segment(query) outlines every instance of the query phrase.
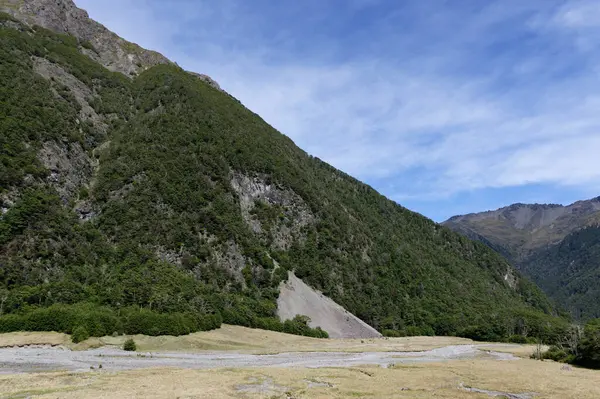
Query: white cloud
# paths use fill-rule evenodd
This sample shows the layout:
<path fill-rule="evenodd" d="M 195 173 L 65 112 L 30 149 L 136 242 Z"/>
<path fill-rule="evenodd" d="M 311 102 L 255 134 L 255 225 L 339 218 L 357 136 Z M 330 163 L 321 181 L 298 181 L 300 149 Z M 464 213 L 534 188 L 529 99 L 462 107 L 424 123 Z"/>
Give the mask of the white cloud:
<path fill-rule="evenodd" d="M 555 21 L 559 24 L 569 28 L 600 28 L 600 3 L 595 0 L 585 0 L 581 1 L 574 1 L 568 2 L 558 10 Z"/>

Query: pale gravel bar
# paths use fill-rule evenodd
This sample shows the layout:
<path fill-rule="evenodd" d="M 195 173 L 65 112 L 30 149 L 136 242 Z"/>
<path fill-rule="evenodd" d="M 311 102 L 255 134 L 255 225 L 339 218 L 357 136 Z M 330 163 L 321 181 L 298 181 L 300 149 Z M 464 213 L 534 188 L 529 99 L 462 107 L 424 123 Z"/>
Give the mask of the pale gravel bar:
<path fill-rule="evenodd" d="M 387 367 L 395 363 L 418 363 L 480 358 L 496 360 L 514 360 L 519 359 L 510 354 L 479 350 L 477 345 L 458 345 L 420 352 L 365 352 L 359 353 L 331 352 L 300 352 L 265 355 L 242 354 L 233 352 L 213 352 L 195 353 L 173 352 L 134 353 L 108 347 L 85 351 L 73 351 L 60 347 L 37 346 L 0 349 L 0 373 L 5 374 L 51 371 L 88 371 L 100 369 L 114 371 L 147 368 L 165 368 L 207 369 L 261 367 L 306 367 L 310 368 L 333 367 L 347 367 L 363 365 L 373 365 Z"/>

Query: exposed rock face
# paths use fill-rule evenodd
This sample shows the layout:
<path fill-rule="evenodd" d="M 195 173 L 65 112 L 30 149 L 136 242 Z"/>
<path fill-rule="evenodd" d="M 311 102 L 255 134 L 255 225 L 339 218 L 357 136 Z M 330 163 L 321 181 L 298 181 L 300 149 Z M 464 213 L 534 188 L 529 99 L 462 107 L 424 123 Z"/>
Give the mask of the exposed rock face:
<path fill-rule="evenodd" d="M 277 312 L 282 321 L 293 318 L 297 315 L 307 315 L 310 319 L 309 326 L 314 328 L 319 327 L 328 332 L 330 338 L 371 338 L 382 337 L 379 332 L 349 312 L 329 298 L 311 288 L 289 271 L 287 282 L 282 282 L 280 286 L 280 294 L 277 302 L 278 308 Z"/>
<path fill-rule="evenodd" d="M 157 52 L 146 50 L 117 36 L 99 23 L 89 18 L 87 12 L 77 7 L 72 0 L 1 0 L 0 5 L 0 10 L 9 13 L 18 19 L 31 25 L 38 25 L 55 32 L 71 34 L 83 42 L 88 42 L 93 46 L 94 52 L 88 49 L 84 52 L 109 69 L 129 75 L 134 75 L 154 65 L 172 63 L 167 58 Z"/>
<path fill-rule="evenodd" d="M 217 82 L 207 75 L 193 72 L 187 72 L 205 82 L 209 85 L 216 89 L 221 90 L 222 90 L 220 86 Z"/>
<path fill-rule="evenodd" d="M 39 158 L 43 165 L 50 171 L 50 175 L 47 180 L 55 187 L 61 198 L 65 203 L 76 195 L 79 188 L 88 182 L 93 171 L 91 161 L 81 146 L 77 143 L 67 145 L 54 142 L 46 142 L 39 154 Z"/>
<path fill-rule="evenodd" d="M 214 253 L 214 258 L 216 262 L 220 267 L 225 269 L 237 282 L 245 286 L 245 283 L 243 278 L 242 271 L 246 265 L 246 260 L 237 244 L 230 239 L 223 247 L 221 252 L 218 251 Z"/>
<path fill-rule="evenodd" d="M 302 198 L 291 190 L 276 186 L 267 182 L 266 179 L 258 176 L 252 177 L 239 173 L 234 173 L 231 182 L 232 187 L 238 194 L 242 216 L 248 225 L 255 234 L 263 234 L 270 240 L 271 246 L 275 249 L 287 250 L 294 241 L 303 239 L 303 228 L 315 222 L 315 218 Z M 278 210 L 278 214 L 273 221 L 261 219 L 255 209 L 260 206 Z"/>
<path fill-rule="evenodd" d="M 86 11 L 78 8 L 72 0 L 0 0 L 0 10 L 30 25 L 38 25 L 55 32 L 71 34 L 81 41 L 91 44 L 93 49 L 81 47 L 80 51 L 112 71 L 120 72 L 128 76 L 134 76 L 151 67 L 160 64 L 172 64 L 172 62 L 158 52 L 144 49 L 136 44 L 126 41 L 99 23 L 91 19 Z M 221 90 L 219 84 L 207 75 L 189 72 L 214 88 Z"/>
<path fill-rule="evenodd" d="M 94 97 L 92 90 L 73 75 L 65 71 L 62 67 L 43 58 L 36 57 L 34 60 L 34 71 L 48 80 L 53 79 L 68 88 L 73 95 L 77 102 L 81 107 L 79 114 L 80 121 L 87 121 L 91 122 L 95 129 L 105 135 L 107 131 L 108 127 L 103 117 L 99 116 L 94 109 L 90 105 L 88 101 Z"/>

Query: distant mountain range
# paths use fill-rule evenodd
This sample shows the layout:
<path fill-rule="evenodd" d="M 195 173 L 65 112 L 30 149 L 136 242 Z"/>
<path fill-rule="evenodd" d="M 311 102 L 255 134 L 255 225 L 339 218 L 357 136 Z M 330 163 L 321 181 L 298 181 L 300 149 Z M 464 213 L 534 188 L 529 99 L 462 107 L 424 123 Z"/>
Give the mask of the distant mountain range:
<path fill-rule="evenodd" d="M 586 319 L 600 316 L 600 196 L 586 201 L 579 201 L 567 206 L 551 204 L 516 204 L 493 211 L 457 216 L 451 218 L 442 224 L 455 231 L 484 243 L 504 256 L 526 275 L 531 278 L 552 298 L 578 318 Z"/>

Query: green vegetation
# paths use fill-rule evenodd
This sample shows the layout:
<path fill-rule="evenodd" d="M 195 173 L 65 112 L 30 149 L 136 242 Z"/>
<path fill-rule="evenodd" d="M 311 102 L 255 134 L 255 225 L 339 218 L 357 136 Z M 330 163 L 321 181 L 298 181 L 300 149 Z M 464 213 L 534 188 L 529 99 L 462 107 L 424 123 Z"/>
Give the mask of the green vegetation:
<path fill-rule="evenodd" d="M 177 335 L 219 327 L 221 322 L 325 338 L 327 332 L 309 328 L 303 316 L 281 323 L 276 316 L 277 287 L 289 270 L 370 324 L 389 335 L 457 335 L 496 341 L 516 335 L 554 340 L 569 327 L 565 320 L 556 316 L 548 299 L 531 283 L 516 274 L 516 285 L 511 287 L 504 278 L 511 266 L 494 252 L 388 200 L 368 186 L 310 156 L 231 97 L 171 64 L 153 67 L 131 81 L 121 75 L 110 72 L 78 52 L 78 40 L 37 28 L 29 32 L 0 28 L 0 128 L 2 132 L 0 159 L 0 193 L 15 190 L 17 199 L 0 218 L 0 331 L 48 329 L 70 333 L 81 326 L 92 336 L 120 333 L 158 335 Z M 83 223 L 73 210 L 75 198 L 60 198 L 36 154 L 47 140 L 66 148 L 78 142 L 100 165 L 89 190 L 79 187 L 75 194 L 99 211 L 93 219 Z M 77 123 L 79 108 L 69 89 L 35 75 L 31 56 L 42 57 L 61 66 L 96 93 L 89 101 L 97 113 L 106 119 L 110 131 L 103 133 L 90 124 Z M 260 222 L 264 231 L 254 232 L 241 215 L 240 196 L 230 183 L 235 173 L 253 177 L 301 199 L 302 205 L 257 201 L 250 214 Z M 299 231 L 287 237 L 286 246 L 276 245 L 272 229 Z M 293 216 L 298 206 L 311 217 L 302 225 Z"/>
<path fill-rule="evenodd" d="M 89 338 L 90 337 L 89 333 L 86 328 L 87 327 L 81 326 L 77 327 L 73 331 L 71 338 L 73 343 L 77 343 L 82 342 Z"/>
<path fill-rule="evenodd" d="M 593 226 L 585 228 L 568 235 L 559 243 L 535 253 L 522 263 L 522 269 L 536 281 L 545 292 L 572 313 L 574 317 L 583 320 L 587 320 L 600 317 L 600 227 Z"/>
<path fill-rule="evenodd" d="M 79 303 L 74 305 L 57 304 L 24 312 L 5 315 L 0 318 L 0 333 L 20 331 L 53 331 L 73 334 L 73 342 L 79 342 L 86 339 L 90 336 L 97 337 L 107 336 L 114 332 L 128 334 L 142 334 L 154 336 L 161 335 L 171 335 L 175 336 L 184 335 L 194 332 L 214 329 L 220 327 L 221 319 L 219 315 L 202 315 L 191 313 L 159 313 L 144 309 L 129 307 L 120 309 L 116 311 L 111 308 L 87 303 Z"/>
<path fill-rule="evenodd" d="M 137 346 L 134 340 L 130 338 L 125 341 L 123 346 L 123 350 L 128 351 L 135 351 L 137 350 Z"/>
<path fill-rule="evenodd" d="M 573 364 L 589 368 L 600 369 L 600 319 L 590 320 L 585 327 L 582 334 L 577 326 L 573 331 L 559 343 L 550 347 L 547 351 L 540 353 L 534 353 L 533 357 L 538 358 L 542 360 L 546 359 Z"/>
<path fill-rule="evenodd" d="M 600 317 L 600 213 L 597 208 L 600 197 L 563 207 L 558 205 L 538 205 L 515 204 L 490 213 L 451 218 L 443 224 L 472 239 L 482 242 L 502 255 L 526 276 L 532 279 L 553 301 L 570 313 L 572 317 L 583 322 Z M 543 223 L 544 220 L 552 220 L 552 223 Z"/>
<path fill-rule="evenodd" d="M 584 331 L 584 335 L 577 348 L 577 351 L 575 359 L 575 363 L 586 367 L 600 369 L 600 319 L 596 319 L 589 322 L 586 326 Z"/>

